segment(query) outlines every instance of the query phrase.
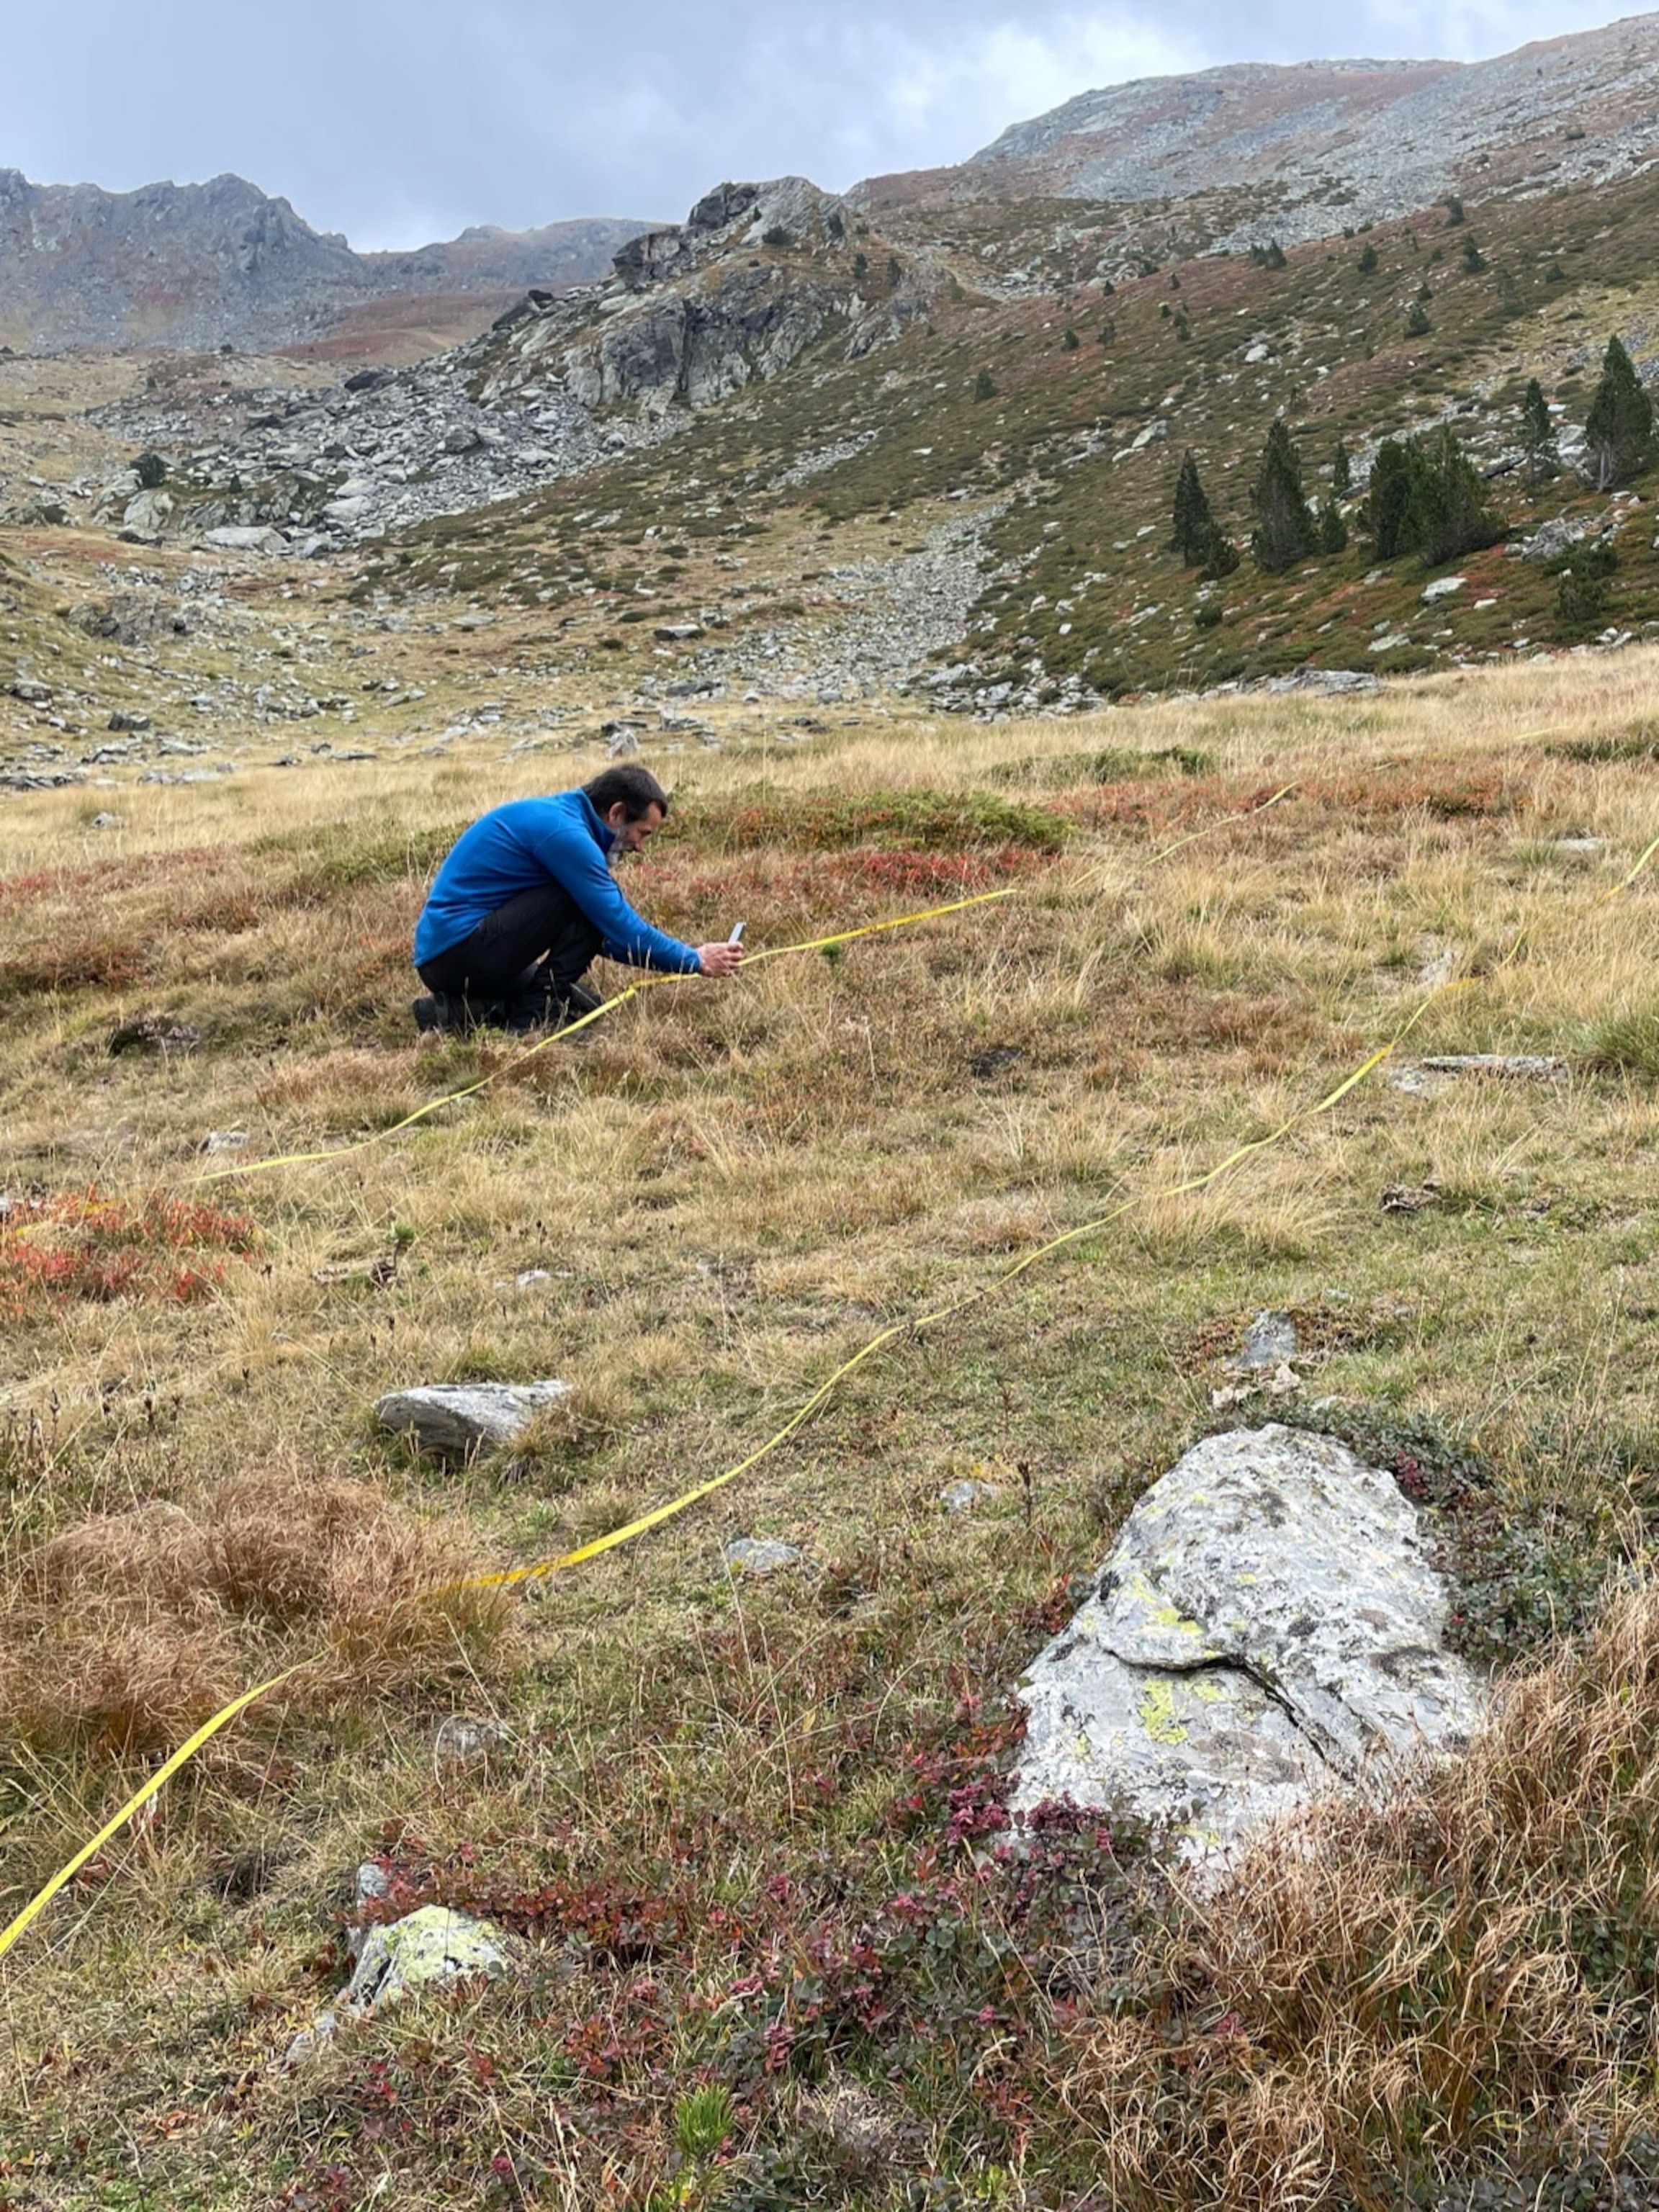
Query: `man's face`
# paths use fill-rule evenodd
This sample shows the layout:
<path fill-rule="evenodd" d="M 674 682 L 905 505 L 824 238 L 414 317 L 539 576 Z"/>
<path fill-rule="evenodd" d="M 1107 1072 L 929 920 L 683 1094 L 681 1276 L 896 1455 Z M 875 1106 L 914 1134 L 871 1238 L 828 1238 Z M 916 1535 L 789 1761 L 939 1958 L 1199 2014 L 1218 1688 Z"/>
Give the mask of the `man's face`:
<path fill-rule="evenodd" d="M 618 838 L 618 852 L 638 853 L 655 833 L 664 819 L 664 810 L 653 803 L 644 814 L 632 822 L 626 821 L 624 805 L 618 800 L 609 811 L 605 819 Z"/>

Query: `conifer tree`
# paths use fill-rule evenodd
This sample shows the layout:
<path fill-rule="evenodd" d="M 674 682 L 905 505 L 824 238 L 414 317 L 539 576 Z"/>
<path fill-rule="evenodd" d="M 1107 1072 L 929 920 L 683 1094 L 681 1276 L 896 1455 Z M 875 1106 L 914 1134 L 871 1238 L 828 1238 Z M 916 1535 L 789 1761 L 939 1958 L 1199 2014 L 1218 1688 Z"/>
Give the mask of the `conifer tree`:
<path fill-rule="evenodd" d="M 1369 241 L 1362 250 L 1357 264 L 1358 273 L 1367 276 L 1376 273 L 1379 259 L 1375 246 Z"/>
<path fill-rule="evenodd" d="M 1539 380 L 1535 377 L 1529 380 L 1523 399 L 1521 415 L 1521 441 L 1526 456 L 1528 482 L 1534 484 L 1555 473 L 1560 465 L 1555 431 Z"/>
<path fill-rule="evenodd" d="M 1371 467 L 1367 500 L 1366 518 L 1378 561 L 1389 561 L 1409 548 L 1408 520 L 1412 499 L 1413 456 L 1406 444 L 1387 438 L 1380 443 Z"/>
<path fill-rule="evenodd" d="M 1484 482 L 1449 426 L 1408 444 L 1383 440 L 1373 463 L 1367 506 L 1367 521 L 1379 560 L 1389 560 L 1408 551 L 1419 551 L 1431 567 L 1493 543 L 1503 532 L 1503 520 L 1486 503 Z"/>
<path fill-rule="evenodd" d="M 1180 554 L 1184 567 L 1193 567 L 1204 562 L 1217 530 L 1207 499 L 1202 488 L 1194 455 L 1189 449 L 1183 454 L 1174 495 L 1170 550 Z"/>
<path fill-rule="evenodd" d="M 1319 519 L 1319 550 L 1327 556 L 1340 554 L 1347 548 L 1349 535 L 1346 521 L 1334 501 L 1328 501 L 1322 508 Z"/>
<path fill-rule="evenodd" d="M 1333 495 L 1338 499 L 1347 497 L 1352 491 L 1352 462 L 1344 440 L 1339 437 L 1334 457 L 1333 470 Z"/>
<path fill-rule="evenodd" d="M 1259 567 L 1267 573 L 1280 573 L 1312 552 L 1317 543 L 1317 526 L 1304 494 L 1299 459 L 1281 416 L 1271 425 L 1251 497 L 1256 520 L 1250 547 Z"/>
<path fill-rule="evenodd" d="M 1606 491 L 1638 472 L 1650 459 L 1653 443 L 1654 413 L 1652 402 L 1642 386 L 1623 343 L 1615 334 L 1609 341 L 1604 357 L 1602 374 L 1585 423 L 1589 453 L 1589 471 L 1596 489 Z"/>
<path fill-rule="evenodd" d="M 1412 542 L 1431 567 L 1490 544 L 1503 534 L 1503 523 L 1486 504 L 1485 483 L 1449 425 L 1415 442 L 1408 526 Z"/>

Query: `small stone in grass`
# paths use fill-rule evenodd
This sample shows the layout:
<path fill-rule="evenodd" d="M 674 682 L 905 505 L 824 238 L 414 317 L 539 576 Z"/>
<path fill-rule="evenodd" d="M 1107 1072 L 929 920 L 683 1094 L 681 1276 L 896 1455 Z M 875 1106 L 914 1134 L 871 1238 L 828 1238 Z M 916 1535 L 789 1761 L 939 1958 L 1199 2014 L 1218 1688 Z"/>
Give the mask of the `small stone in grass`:
<path fill-rule="evenodd" d="M 939 1501 L 948 1513 L 956 1516 L 972 1510 L 978 1504 L 992 1501 L 1000 1495 L 999 1485 L 975 1479 L 963 1479 L 949 1485 L 939 1495 Z"/>
<path fill-rule="evenodd" d="M 511 1444 L 539 1413 L 568 1395 L 571 1386 L 555 1378 L 520 1385 L 490 1383 L 421 1386 L 388 1394 L 378 1401 L 377 1415 L 382 1428 L 416 1435 L 421 1443 L 441 1453 L 464 1456 L 470 1449 Z"/>
<path fill-rule="evenodd" d="M 726 1545 L 723 1556 L 727 1567 L 757 1575 L 769 1575 L 797 1564 L 802 1557 L 799 1548 L 778 1540 L 741 1538 Z"/>

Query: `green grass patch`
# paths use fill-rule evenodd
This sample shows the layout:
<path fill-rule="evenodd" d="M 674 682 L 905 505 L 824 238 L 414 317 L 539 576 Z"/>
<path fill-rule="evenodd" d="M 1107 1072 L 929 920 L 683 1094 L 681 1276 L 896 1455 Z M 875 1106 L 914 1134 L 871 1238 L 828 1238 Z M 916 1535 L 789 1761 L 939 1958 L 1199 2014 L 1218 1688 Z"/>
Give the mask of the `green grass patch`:
<path fill-rule="evenodd" d="M 867 844 L 891 849 L 958 852 L 986 845 L 1057 853 L 1069 835 L 1069 825 L 1043 808 L 985 792 L 949 793 L 925 788 L 893 792 L 782 793 L 763 787 L 751 797 L 720 810 L 693 805 L 679 817 L 690 836 L 741 851 L 780 843 L 801 851 L 835 851 Z"/>

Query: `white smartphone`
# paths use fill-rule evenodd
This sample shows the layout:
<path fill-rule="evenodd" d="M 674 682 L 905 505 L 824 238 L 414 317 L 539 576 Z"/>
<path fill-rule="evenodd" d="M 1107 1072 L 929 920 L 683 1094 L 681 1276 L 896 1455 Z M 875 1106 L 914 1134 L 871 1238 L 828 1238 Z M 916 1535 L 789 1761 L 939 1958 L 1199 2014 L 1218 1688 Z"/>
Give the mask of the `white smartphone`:
<path fill-rule="evenodd" d="M 741 944 L 746 925 L 741 921 L 735 924 L 731 932 L 728 942 L 733 945 Z"/>

